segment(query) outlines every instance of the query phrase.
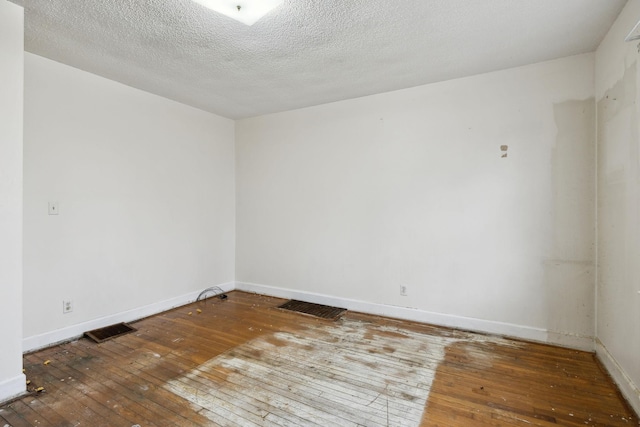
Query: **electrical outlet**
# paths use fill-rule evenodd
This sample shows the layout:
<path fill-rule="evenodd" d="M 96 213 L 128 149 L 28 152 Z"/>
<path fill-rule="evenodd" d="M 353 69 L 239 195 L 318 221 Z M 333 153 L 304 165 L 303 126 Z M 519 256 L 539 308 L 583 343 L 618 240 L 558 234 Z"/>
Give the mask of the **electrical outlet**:
<path fill-rule="evenodd" d="M 69 313 L 73 311 L 73 301 L 71 300 L 63 300 L 63 314 L 65 314 Z"/>
<path fill-rule="evenodd" d="M 408 286 L 406 285 L 400 285 L 400 295 L 405 296 L 409 295 L 408 294 Z"/>

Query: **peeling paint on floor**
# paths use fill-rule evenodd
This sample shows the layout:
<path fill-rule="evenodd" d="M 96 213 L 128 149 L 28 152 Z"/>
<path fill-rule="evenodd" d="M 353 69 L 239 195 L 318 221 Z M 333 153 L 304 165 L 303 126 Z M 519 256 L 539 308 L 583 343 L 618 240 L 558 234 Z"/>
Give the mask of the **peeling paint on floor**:
<path fill-rule="evenodd" d="M 264 425 L 419 426 L 438 365 L 443 360 L 447 345 L 459 342 L 491 342 L 514 346 L 519 344 L 496 337 L 459 333 L 452 337 L 428 335 L 388 326 L 380 326 L 349 319 L 344 319 L 332 325 L 319 325 L 301 333 L 279 332 L 260 337 L 210 360 L 182 377 L 169 382 L 166 388 L 195 405 L 197 410 L 219 425 Z M 485 357 L 478 366 L 491 366 L 491 360 Z"/>

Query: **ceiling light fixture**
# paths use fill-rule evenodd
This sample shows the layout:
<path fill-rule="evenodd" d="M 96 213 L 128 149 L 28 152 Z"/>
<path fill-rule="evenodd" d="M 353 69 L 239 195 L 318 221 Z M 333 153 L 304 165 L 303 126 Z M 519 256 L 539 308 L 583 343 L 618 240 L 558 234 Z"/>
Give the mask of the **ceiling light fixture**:
<path fill-rule="evenodd" d="M 201 5 L 234 19 L 249 26 L 253 25 L 257 21 L 269 12 L 281 4 L 284 0 L 192 0 Z"/>

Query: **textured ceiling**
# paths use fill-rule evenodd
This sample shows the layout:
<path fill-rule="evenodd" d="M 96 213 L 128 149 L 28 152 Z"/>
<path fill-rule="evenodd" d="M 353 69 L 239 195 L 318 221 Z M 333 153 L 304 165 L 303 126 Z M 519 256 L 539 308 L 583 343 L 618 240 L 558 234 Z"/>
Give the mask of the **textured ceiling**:
<path fill-rule="evenodd" d="M 25 6 L 25 44 L 28 51 L 111 79 L 233 119 L 249 117 L 367 95 L 532 63 L 595 50 L 626 1 L 622 0 L 287 0 L 275 10 L 250 27 L 207 9 L 189 0 L 12 0 Z"/>

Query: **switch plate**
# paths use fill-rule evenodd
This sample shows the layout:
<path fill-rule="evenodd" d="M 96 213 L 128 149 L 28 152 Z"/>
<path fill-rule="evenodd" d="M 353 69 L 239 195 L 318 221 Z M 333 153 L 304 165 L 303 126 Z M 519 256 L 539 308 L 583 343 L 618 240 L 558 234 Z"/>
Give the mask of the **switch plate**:
<path fill-rule="evenodd" d="M 408 286 L 406 285 L 400 285 L 400 295 L 403 296 L 407 296 L 408 294 Z"/>
<path fill-rule="evenodd" d="M 58 202 L 54 201 L 50 201 L 48 204 L 48 214 L 51 215 L 58 215 L 59 211 L 59 206 Z"/>
<path fill-rule="evenodd" d="M 69 313 L 73 311 L 73 301 L 71 300 L 63 300 L 63 314 L 65 314 Z"/>

